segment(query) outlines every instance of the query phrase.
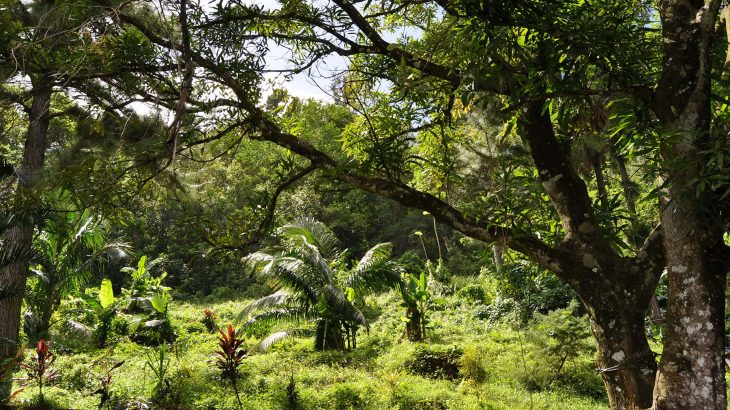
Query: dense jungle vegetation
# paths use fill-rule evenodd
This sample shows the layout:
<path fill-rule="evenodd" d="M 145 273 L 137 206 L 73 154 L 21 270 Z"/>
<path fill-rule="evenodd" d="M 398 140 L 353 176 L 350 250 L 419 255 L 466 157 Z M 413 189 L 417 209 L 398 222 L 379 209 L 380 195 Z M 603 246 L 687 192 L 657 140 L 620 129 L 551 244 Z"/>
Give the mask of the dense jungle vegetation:
<path fill-rule="evenodd" d="M 727 409 L 727 274 L 730 269 L 730 76 L 730 5 L 720 0 L 336 0 L 198 1 L 181 0 L 0 0 L 0 405 L 31 408 L 186 409 Z M 318 87 L 317 99 L 303 96 L 305 87 Z"/>

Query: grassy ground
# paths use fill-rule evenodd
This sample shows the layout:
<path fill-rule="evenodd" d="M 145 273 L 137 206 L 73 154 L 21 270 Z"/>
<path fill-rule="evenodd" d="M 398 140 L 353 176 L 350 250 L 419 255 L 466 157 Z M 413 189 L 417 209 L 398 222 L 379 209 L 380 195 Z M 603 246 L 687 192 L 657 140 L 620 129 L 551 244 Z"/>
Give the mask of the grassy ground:
<path fill-rule="evenodd" d="M 245 359 L 239 389 L 242 407 L 246 409 L 284 409 L 289 401 L 292 381 L 299 409 L 607 409 L 602 383 L 593 371 L 593 353 L 585 353 L 567 362 L 556 376 L 553 366 L 526 332 L 503 325 L 493 325 L 474 316 L 476 306 L 451 299 L 431 314 L 433 326 L 429 331 L 427 344 L 414 344 L 400 339 L 403 325 L 395 294 L 387 294 L 369 300 L 368 316 L 373 319 L 369 334 L 361 333 L 356 350 L 351 352 L 314 352 L 310 338 L 291 338 L 262 354 L 255 354 Z M 123 360 L 123 365 L 114 371 L 110 390 L 120 408 L 229 409 L 239 408 L 231 385 L 222 384 L 212 363 L 218 340 L 214 334 L 209 334 L 201 322 L 203 308 L 211 308 L 218 314 L 220 326 L 232 322 L 245 301 L 218 301 L 182 302 L 173 302 L 171 316 L 179 336 L 168 356 L 170 363 L 166 376 L 165 394 L 155 402 L 151 400 L 155 383 L 153 372 L 145 364 L 147 354 L 156 354 L 155 349 L 140 346 L 120 336 L 111 348 L 101 349 L 72 347 L 59 336 L 54 339 L 52 346 L 58 357 L 55 366 L 60 373 L 54 384 L 44 389 L 46 401 L 60 408 L 90 409 L 98 407 L 100 396 L 96 393 L 106 369 Z M 420 374 L 412 369 L 414 358 L 435 352 L 455 351 L 462 352 L 457 378 L 451 380 Z M 38 401 L 37 388 L 31 385 L 16 398 L 15 404 L 28 405 Z M 252 337 L 246 341 L 250 346 L 256 339 Z"/>

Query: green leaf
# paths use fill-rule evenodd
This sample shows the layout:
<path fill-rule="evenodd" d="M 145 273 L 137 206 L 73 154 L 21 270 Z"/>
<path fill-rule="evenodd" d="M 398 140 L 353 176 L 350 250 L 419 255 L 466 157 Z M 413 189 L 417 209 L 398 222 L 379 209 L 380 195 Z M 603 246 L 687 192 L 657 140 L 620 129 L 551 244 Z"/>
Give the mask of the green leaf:
<path fill-rule="evenodd" d="M 168 301 L 167 298 L 162 295 L 158 294 L 156 294 L 150 298 L 150 302 L 154 309 L 161 313 L 164 313 Z"/>
<path fill-rule="evenodd" d="M 115 299 L 113 292 L 112 282 L 108 278 L 104 278 L 102 282 L 99 291 L 98 297 L 101 308 L 105 309 L 110 306 L 114 303 Z"/>

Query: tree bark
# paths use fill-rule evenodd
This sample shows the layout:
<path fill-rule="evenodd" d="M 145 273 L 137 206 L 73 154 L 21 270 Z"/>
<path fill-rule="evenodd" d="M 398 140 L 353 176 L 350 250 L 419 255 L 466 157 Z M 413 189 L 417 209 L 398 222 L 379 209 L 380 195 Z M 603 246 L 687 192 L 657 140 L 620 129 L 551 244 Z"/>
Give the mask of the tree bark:
<path fill-rule="evenodd" d="M 342 325 L 336 321 L 321 320 L 317 322 L 315 338 L 315 350 L 334 350 L 345 351 L 345 340 L 343 334 Z"/>
<path fill-rule="evenodd" d="M 598 345 L 597 369 L 603 378 L 611 408 L 616 409 L 629 410 L 650 408 L 652 402 L 652 396 L 657 368 L 656 359 L 648 344 L 644 327 L 644 312 L 636 305 L 622 305 L 622 301 L 611 300 L 607 299 L 601 306 L 594 309 L 591 315 L 591 326 Z"/>
<path fill-rule="evenodd" d="M 726 409 L 725 373 L 723 356 L 725 271 L 721 260 L 725 250 L 720 226 L 721 215 L 708 193 L 696 190 L 695 183 L 702 179 L 702 170 L 707 159 L 703 153 L 714 143 L 710 129 L 712 118 L 711 111 L 710 46 L 721 1 L 717 0 L 681 2 L 667 0 L 660 3 L 664 55 L 661 80 L 657 89 L 653 108 L 663 127 L 660 150 L 665 170 L 663 177 L 668 181 L 665 204 L 660 215 L 664 232 L 663 240 L 668 276 L 668 306 L 666 318 L 667 332 L 654 395 L 654 410 L 693 409 Z"/>
<path fill-rule="evenodd" d="M 495 268 L 499 272 L 503 269 L 504 263 L 504 246 L 498 244 L 494 244 L 492 248 L 493 250 Z"/>
<path fill-rule="evenodd" d="M 49 111 L 52 88 L 44 84 L 35 85 L 29 119 L 29 125 L 25 143 L 23 161 L 17 172 L 19 179 L 15 208 L 25 215 L 29 211 L 25 209 L 33 193 L 33 187 L 42 168 L 45 156 L 47 134 L 49 122 Z M 0 359 L 15 357 L 17 351 L 23 294 L 29 266 L 26 256 L 0 270 L 0 286 L 4 295 L 0 299 L 0 349 Z M 21 217 L 18 223 L 10 228 L 3 239 L 4 245 L 19 255 L 29 255 L 32 244 L 34 227 L 31 218 Z M 7 399 L 10 395 L 10 383 L 0 383 L 0 401 Z"/>
<path fill-rule="evenodd" d="M 724 320 L 725 272 L 720 268 L 723 243 L 720 236 L 711 234 L 718 229 L 703 224 L 695 210 L 676 200 L 663 213 L 666 234 L 665 245 L 669 276 L 667 326 L 664 349 L 655 391 L 655 409 L 726 409 L 726 393 L 724 359 L 723 355 L 725 326 Z"/>
<path fill-rule="evenodd" d="M 593 334 L 597 342 L 598 353 L 596 361 L 597 370 L 602 376 L 611 408 L 617 410 L 635 410 L 649 408 L 652 404 L 652 396 L 657 368 L 655 354 L 650 350 L 645 331 L 645 313 L 649 303 L 649 299 L 654 289 L 649 282 L 643 286 L 634 281 L 627 281 L 625 285 L 617 282 L 600 286 L 597 281 L 593 286 L 581 286 L 577 289 L 582 302 L 588 313 Z M 610 276 L 620 277 L 618 271 Z M 650 272 L 651 276 L 656 276 L 655 272 Z"/>

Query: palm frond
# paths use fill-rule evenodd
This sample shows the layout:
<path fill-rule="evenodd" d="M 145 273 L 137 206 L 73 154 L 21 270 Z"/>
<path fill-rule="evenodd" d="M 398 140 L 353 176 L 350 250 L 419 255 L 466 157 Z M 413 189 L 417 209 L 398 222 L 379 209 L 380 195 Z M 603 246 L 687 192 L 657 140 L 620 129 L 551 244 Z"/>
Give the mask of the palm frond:
<path fill-rule="evenodd" d="M 363 314 L 354 304 L 347 300 L 347 299 L 340 289 L 333 285 L 324 289 L 323 296 L 324 307 L 327 309 L 327 315 L 345 322 L 349 322 L 356 323 L 369 328 L 369 324 Z"/>
<path fill-rule="evenodd" d="M 286 307 L 282 308 L 271 309 L 253 316 L 248 321 L 242 325 L 242 328 L 251 328 L 268 324 L 273 324 L 285 322 L 299 322 L 311 318 L 312 316 L 308 309 L 297 307 Z"/>
<path fill-rule="evenodd" d="M 345 281 L 344 286 L 354 288 L 360 295 L 370 292 L 376 292 L 388 288 L 396 287 L 401 282 L 401 271 L 390 259 L 392 248 L 392 244 L 388 243 L 381 243 L 376 245 L 372 248 L 363 256 Z"/>
<path fill-rule="evenodd" d="M 285 306 L 290 299 L 290 293 L 280 290 L 273 294 L 260 298 L 246 306 L 238 315 L 236 319 L 236 323 L 239 323 L 246 318 L 248 318 L 251 314 L 260 310 Z"/>
<path fill-rule="evenodd" d="M 281 331 L 273 333 L 254 345 L 249 349 L 249 353 L 263 352 L 273 345 L 292 336 L 291 331 Z"/>
<path fill-rule="evenodd" d="M 62 322 L 62 330 L 68 335 L 74 338 L 80 339 L 85 341 L 89 341 L 92 339 L 93 331 L 90 327 L 87 326 L 82 323 L 69 319 Z"/>
<path fill-rule="evenodd" d="M 289 257 L 278 257 L 274 259 L 262 270 L 261 275 L 273 289 L 285 288 L 289 289 L 292 293 L 298 293 L 304 295 L 311 301 L 317 300 L 317 289 L 320 285 L 316 280 L 312 280 L 312 274 L 307 265 L 298 259 Z"/>
<path fill-rule="evenodd" d="M 302 218 L 281 228 L 282 234 L 289 239 L 298 240 L 303 240 L 319 249 L 319 252 L 327 259 L 335 259 L 339 251 L 339 241 L 331 230 L 324 224 L 312 218 Z"/>

